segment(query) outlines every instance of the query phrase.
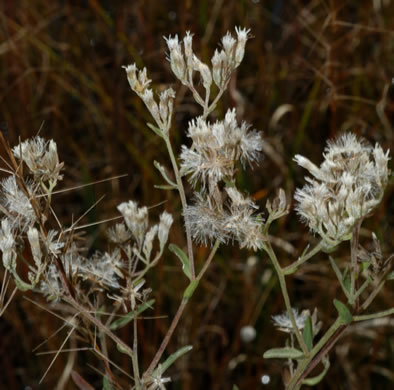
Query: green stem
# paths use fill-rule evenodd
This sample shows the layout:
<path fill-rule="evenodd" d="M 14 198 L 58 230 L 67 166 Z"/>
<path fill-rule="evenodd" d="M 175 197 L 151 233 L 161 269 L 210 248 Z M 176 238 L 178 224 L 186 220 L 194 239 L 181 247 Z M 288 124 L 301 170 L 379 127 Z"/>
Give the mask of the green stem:
<path fill-rule="evenodd" d="M 135 389 L 137 390 L 141 390 L 141 384 L 139 371 L 138 358 L 138 343 L 137 322 L 137 315 L 134 319 L 133 324 L 133 330 L 134 334 L 133 347 L 134 353 L 131 358 L 132 358 L 133 371 L 134 375 L 135 383 Z"/>
<path fill-rule="evenodd" d="M 358 277 L 359 271 L 357 255 L 358 250 L 359 236 L 360 227 L 362 222 L 362 218 L 356 225 L 353 230 L 352 234 L 351 245 L 351 277 L 350 296 L 349 303 L 353 305 L 356 304 L 356 310 L 358 309 L 358 305 L 359 301 L 358 297 L 355 299 L 355 290 L 357 289 L 356 282 L 356 277 Z"/>
<path fill-rule="evenodd" d="M 216 240 L 216 241 L 209 255 L 209 256 L 204 264 L 203 268 L 202 268 L 197 277 L 197 280 L 201 280 L 202 277 L 205 273 L 213 259 L 216 252 L 220 244 L 220 240 Z"/>
<path fill-rule="evenodd" d="M 354 316 L 353 319 L 355 321 L 362 321 L 379 318 L 386 317 L 394 314 L 394 308 L 392 308 L 390 309 L 376 313 L 364 315 Z"/>
<path fill-rule="evenodd" d="M 282 269 L 284 275 L 288 275 L 294 273 L 298 268 L 301 265 L 307 261 L 316 254 L 320 251 L 323 246 L 323 240 L 317 244 L 314 248 L 304 255 L 303 255 L 295 262 L 287 266 Z"/>
<path fill-rule="evenodd" d="M 385 283 L 385 281 L 383 277 L 377 286 L 371 293 L 361 306 L 361 310 L 359 311 L 363 311 L 367 309 L 368 307 L 376 297 L 384 285 Z"/>
<path fill-rule="evenodd" d="M 150 376 L 156 367 L 159 362 L 161 357 L 165 350 L 179 321 L 188 302 L 188 300 L 182 299 L 181 303 L 179 307 L 164 338 L 160 346 L 148 368 L 144 376 Z"/>
<path fill-rule="evenodd" d="M 301 361 L 294 375 L 291 380 L 287 385 L 286 390 L 294 390 L 298 387 L 300 382 L 306 373 L 309 365 L 319 352 L 323 349 L 326 354 L 330 348 L 331 349 L 334 344 L 333 342 L 338 338 L 335 335 L 338 330 L 343 324 L 341 320 L 338 318 L 331 326 L 314 347 L 310 352 L 309 356 L 308 356 Z M 314 361 L 315 365 L 320 361 Z"/>
<path fill-rule="evenodd" d="M 307 347 L 298 327 L 297 327 L 292 308 L 290 300 L 288 293 L 284 274 L 274 252 L 269 242 L 268 242 L 262 247 L 266 252 L 270 258 L 272 262 L 278 277 L 282 294 L 284 299 L 287 312 L 289 317 L 296 336 L 298 342 L 305 356 L 309 356 L 309 352 Z"/>
<path fill-rule="evenodd" d="M 144 376 L 148 376 L 152 374 L 153 371 L 156 367 L 167 346 L 178 323 L 184 311 L 189 300 L 184 298 L 181 303 L 163 340 L 160 346 L 148 368 Z M 197 278 L 197 280 L 200 280 L 206 271 L 212 260 L 219 246 L 220 242 L 221 241 L 217 240 L 210 253 L 204 265 Z"/>
<path fill-rule="evenodd" d="M 164 138 L 170 158 L 172 163 L 173 169 L 176 179 L 177 184 L 177 188 L 179 193 L 182 205 L 183 212 L 185 213 L 187 206 L 187 202 L 185 193 L 184 188 L 181 177 L 172 147 L 170 140 L 168 136 L 164 136 Z M 187 220 L 187 216 L 184 216 L 185 220 L 185 226 L 187 242 L 188 251 L 188 255 L 190 263 L 192 280 L 196 279 L 195 278 L 195 271 L 193 251 L 192 241 L 190 227 Z"/>
<path fill-rule="evenodd" d="M 204 112 L 202 117 L 204 121 L 205 120 L 211 112 L 215 109 L 217 104 L 226 88 L 225 86 L 224 88 L 220 89 L 217 95 L 214 100 L 209 107 L 207 106 L 204 107 Z"/>

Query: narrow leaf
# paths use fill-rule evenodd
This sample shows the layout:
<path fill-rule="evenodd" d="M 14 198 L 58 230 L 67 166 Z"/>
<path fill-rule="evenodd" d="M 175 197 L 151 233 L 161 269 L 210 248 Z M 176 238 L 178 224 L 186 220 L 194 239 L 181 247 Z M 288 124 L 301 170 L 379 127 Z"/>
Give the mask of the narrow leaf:
<path fill-rule="evenodd" d="M 169 185 L 154 185 L 154 189 L 155 188 L 163 190 L 171 190 L 176 189 L 176 187 Z"/>
<path fill-rule="evenodd" d="M 199 283 L 199 281 L 198 279 L 194 279 L 196 280 L 192 281 L 186 289 L 184 293 L 184 298 L 185 300 L 189 300 L 192 296 Z"/>
<path fill-rule="evenodd" d="M 300 350 L 293 348 L 287 347 L 283 347 L 285 348 L 275 348 L 267 350 L 264 354 L 263 357 L 267 359 L 271 359 L 275 358 L 282 359 L 299 359 L 303 358 L 304 354 Z"/>
<path fill-rule="evenodd" d="M 176 255 L 181 262 L 182 264 L 182 269 L 185 274 L 188 278 L 190 281 L 191 279 L 190 262 L 187 256 L 178 246 L 174 244 L 170 244 L 168 248 L 172 252 Z"/>
<path fill-rule="evenodd" d="M 157 127 L 150 123 L 147 123 L 147 126 L 152 130 L 159 136 L 163 138 L 163 134 L 161 130 Z"/>
<path fill-rule="evenodd" d="M 303 338 L 307 347 L 308 351 L 311 351 L 313 346 L 313 333 L 311 316 L 308 316 L 305 322 L 303 333 Z"/>
<path fill-rule="evenodd" d="M 110 325 L 110 330 L 115 330 L 124 326 L 130 322 L 132 320 L 139 315 L 144 311 L 149 308 L 152 308 L 152 306 L 155 301 L 156 300 L 152 299 L 144 303 L 140 306 L 138 308 L 136 311 L 132 311 L 115 321 Z"/>
<path fill-rule="evenodd" d="M 330 366 L 330 362 L 329 362 L 328 358 L 324 359 L 323 358 L 323 363 L 324 367 L 323 371 L 318 375 L 317 376 L 305 379 L 302 382 L 302 384 L 309 386 L 315 386 L 318 384 L 318 382 L 319 384 L 326 374 Z"/>
<path fill-rule="evenodd" d="M 165 170 L 165 169 L 159 162 L 155 161 L 153 163 L 155 167 L 160 173 L 166 182 L 173 188 L 177 188 L 176 182 L 175 184 L 168 176 Z"/>
<path fill-rule="evenodd" d="M 344 324 L 350 324 L 352 321 L 352 315 L 348 308 L 345 304 L 338 300 L 334 299 L 333 303 L 336 308 L 338 312 L 339 317 Z"/>
<path fill-rule="evenodd" d="M 348 284 L 348 279 L 346 279 L 346 271 L 344 276 L 343 274 L 342 274 L 335 261 L 331 256 L 329 256 L 329 260 L 334 271 L 340 284 L 343 291 L 347 298 L 350 299 L 350 279 Z"/>
<path fill-rule="evenodd" d="M 346 291 L 350 292 L 349 293 L 350 295 L 351 283 L 351 278 L 349 273 L 347 271 L 344 275 L 343 280 L 343 285 Z"/>
<path fill-rule="evenodd" d="M 118 343 L 116 344 L 118 351 L 131 357 L 132 357 L 132 356 L 127 349 L 126 349 L 120 344 Z"/>
<path fill-rule="evenodd" d="M 193 349 L 193 346 L 189 345 L 181 348 L 174 353 L 169 356 L 161 365 L 161 374 L 162 374 L 178 359 L 185 354 Z M 156 373 L 157 375 L 157 369 L 156 369 L 153 374 L 154 377 Z"/>
<path fill-rule="evenodd" d="M 112 390 L 112 388 L 108 379 L 107 376 L 104 376 L 103 379 L 103 390 Z"/>

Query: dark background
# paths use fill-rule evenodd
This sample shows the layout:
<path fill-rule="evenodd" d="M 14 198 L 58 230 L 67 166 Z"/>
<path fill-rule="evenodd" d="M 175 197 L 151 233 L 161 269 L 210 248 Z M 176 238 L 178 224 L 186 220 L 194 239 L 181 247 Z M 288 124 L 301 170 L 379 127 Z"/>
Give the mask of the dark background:
<path fill-rule="evenodd" d="M 172 135 L 175 150 L 188 141 L 185 135 L 188 120 L 201 113 L 189 92 L 176 81 L 169 68 L 163 36 L 178 34 L 182 37 L 188 29 L 194 34 L 194 51 L 208 64 L 221 37 L 235 26 L 250 27 L 253 39 L 248 41 L 244 60 L 212 118 L 221 118 L 228 107 L 236 107 L 239 120 L 245 120 L 264 133 L 265 146 L 264 159 L 260 166 L 238 174 L 238 184 L 253 196 L 262 208 L 278 187 L 284 188 L 290 201 L 295 188 L 303 185 L 305 172 L 291 160 L 297 152 L 320 164 L 326 140 L 346 131 L 351 131 L 393 150 L 394 76 L 394 0 L 361 1 L 297 0 L 248 1 L 224 0 L 142 1 L 21 1 L 1 0 L 0 5 L 0 127 L 11 145 L 36 134 L 55 140 L 66 167 L 62 189 L 122 174 L 129 176 L 59 195 L 54 200 L 54 208 L 65 224 L 80 215 L 105 193 L 105 198 L 83 221 L 88 223 L 117 215 L 116 204 L 129 199 L 137 199 L 142 204 L 153 206 L 165 200 L 165 204 L 151 209 L 152 220 L 165 208 L 176 216 L 177 226 L 172 228 L 170 240 L 183 246 L 184 239 L 176 194 L 153 189 L 162 180 L 152 164 L 155 159 L 169 167 L 165 146 L 146 126 L 150 116 L 140 100 L 129 88 L 122 65 L 136 62 L 139 67 L 146 66 L 155 88 L 171 85 L 177 92 L 176 112 Z M 285 310 L 279 287 L 265 254 L 256 253 L 256 265 L 248 266 L 249 252 L 230 246 L 221 250 L 185 313 L 169 346 L 169 352 L 191 343 L 195 349 L 170 369 L 173 389 L 230 389 L 235 382 L 240 389 L 281 388 L 282 364 L 261 358 L 266 349 L 283 345 L 285 336 L 273 328 L 271 316 Z M 71 357 L 61 353 L 41 386 L 37 383 L 51 361 L 52 355 L 35 356 L 33 349 L 62 325 L 62 321 L 31 303 L 18 293 L 0 321 L 0 389 L 53 389 Z M 367 327 L 353 326 L 331 353 L 331 369 L 318 389 L 390 389 L 394 387 L 394 324 L 392 319 L 383 325 L 372 321 Z M 169 316 L 140 321 L 141 367 L 146 368 L 168 327 L 186 284 L 176 259 L 168 252 L 148 278 L 157 302 L 152 317 Z M 305 265 L 288 283 L 293 305 L 300 309 L 317 307 L 325 330 L 334 319 L 333 298 L 344 299 L 325 254 L 319 254 Z M 273 226 L 274 243 L 283 265 L 294 261 L 308 242 L 315 240 L 292 212 Z M 394 201 L 392 179 L 384 199 L 374 216 L 366 221 L 361 232 L 361 242 L 368 245 L 372 230 L 376 232 L 386 254 L 393 252 Z M 89 352 L 78 352 L 73 368 L 96 388 L 101 388 L 101 363 Z M 87 239 L 92 251 L 106 248 L 103 232 L 109 224 L 87 229 Z M 370 309 L 376 311 L 391 307 L 394 298 L 392 284 L 388 283 Z M 243 325 L 253 325 L 258 337 L 250 344 L 241 342 L 239 332 Z M 39 351 L 50 351 L 59 348 L 67 333 L 67 328 L 48 341 Z M 112 355 L 115 362 L 130 373 L 130 360 L 114 350 Z M 347 242 L 334 254 L 341 265 L 348 261 L 348 246 Z M 199 267 L 207 254 L 207 248 L 196 248 L 196 259 Z M 131 342 L 131 330 L 125 327 L 118 335 Z M 263 386 L 259 380 L 264 373 L 271 377 L 270 384 Z M 39 296 L 27 294 L 39 304 L 46 304 Z M 76 389 L 71 380 L 65 388 Z M 122 377 L 124 387 L 128 388 L 126 377 Z"/>

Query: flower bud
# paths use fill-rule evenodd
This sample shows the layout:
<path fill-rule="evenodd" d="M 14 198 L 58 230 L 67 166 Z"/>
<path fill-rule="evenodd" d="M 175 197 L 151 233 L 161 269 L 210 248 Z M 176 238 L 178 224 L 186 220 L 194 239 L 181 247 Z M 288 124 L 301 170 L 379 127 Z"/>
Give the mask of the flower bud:
<path fill-rule="evenodd" d="M 159 108 L 153 96 L 153 91 L 150 89 L 146 89 L 143 95 L 142 94 L 142 99 L 149 110 L 151 114 L 157 123 L 160 125 L 161 123 Z"/>
<path fill-rule="evenodd" d="M 200 73 L 203 85 L 206 90 L 207 90 L 211 87 L 212 81 L 212 77 L 211 72 L 208 66 L 202 62 L 195 56 L 193 56 L 193 70 L 197 71 Z"/>
<path fill-rule="evenodd" d="M 212 76 L 215 83 L 219 88 L 223 88 L 225 81 L 225 72 L 227 60 L 227 56 L 223 50 L 219 52 L 216 49 L 215 52 L 211 60 L 212 64 Z"/>
<path fill-rule="evenodd" d="M 188 30 L 186 33 L 186 35 L 183 40 L 184 44 L 184 49 L 186 60 L 187 67 L 190 68 L 192 67 L 193 61 L 192 41 L 192 36 Z"/>
<path fill-rule="evenodd" d="M 170 65 L 172 70 L 175 75 L 183 84 L 187 85 L 186 74 L 186 67 L 184 57 L 181 50 L 181 47 L 178 40 L 178 36 L 176 34 L 174 38 L 168 37 L 170 38 L 165 38 L 168 47 L 170 51 Z"/>
<path fill-rule="evenodd" d="M 169 88 L 161 93 L 160 96 L 159 108 L 160 116 L 162 120 L 165 127 L 167 127 L 167 126 L 171 120 L 171 117 L 173 109 L 173 105 L 175 96 L 175 92 L 173 89 Z"/>
<path fill-rule="evenodd" d="M 250 31 L 250 29 L 246 30 L 246 28 L 242 29 L 238 27 L 235 28 L 237 35 L 237 43 L 234 56 L 236 67 L 239 66 L 243 59 L 245 51 L 245 48 L 246 42 L 248 38 L 248 34 Z"/>

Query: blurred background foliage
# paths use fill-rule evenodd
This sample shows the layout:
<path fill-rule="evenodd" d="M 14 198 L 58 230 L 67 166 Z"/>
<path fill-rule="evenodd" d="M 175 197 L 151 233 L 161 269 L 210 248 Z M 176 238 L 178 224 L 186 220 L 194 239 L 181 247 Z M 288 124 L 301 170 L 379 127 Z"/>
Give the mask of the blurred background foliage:
<path fill-rule="evenodd" d="M 154 189 L 162 181 L 152 164 L 155 159 L 169 166 L 165 146 L 145 125 L 151 119 L 145 107 L 129 88 L 122 65 L 136 62 L 138 66 L 146 66 L 157 90 L 170 85 L 177 90 L 176 115 L 171 135 L 175 149 L 188 142 L 185 136 L 186 123 L 200 112 L 191 95 L 173 76 L 166 60 L 164 36 L 193 32 L 195 52 L 208 63 L 223 34 L 239 25 L 251 28 L 252 39 L 248 42 L 245 59 L 212 119 L 221 118 L 228 107 L 236 107 L 239 120 L 245 120 L 264 133 L 264 159 L 261 165 L 238 175 L 240 186 L 250 193 L 262 207 L 279 186 L 284 188 L 290 202 L 295 188 L 303 185 L 305 172 L 291 160 L 297 152 L 320 164 L 326 139 L 350 130 L 393 150 L 394 78 L 394 1 L 386 0 L 268 0 L 179 0 L 81 1 L 5 0 L 0 3 L 0 127 L 11 145 L 36 134 L 56 140 L 60 156 L 66 165 L 63 189 L 123 174 L 128 176 L 57 195 L 54 201 L 56 212 L 66 225 L 78 217 L 103 195 L 104 199 L 83 219 L 84 224 L 117 216 L 116 205 L 130 198 L 151 207 L 153 219 L 165 208 L 176 216 L 179 225 L 172 229 L 170 240 L 184 246 L 184 239 L 176 194 Z M 264 360 L 261 355 L 266 349 L 284 344 L 284 335 L 273 328 L 271 316 L 285 310 L 279 287 L 266 257 L 230 246 L 221 250 L 184 316 L 169 347 L 169 352 L 190 343 L 195 348 L 170 371 L 172 389 L 230 389 L 235 382 L 240 389 L 281 388 L 281 377 L 287 374 L 279 361 Z M 62 325 L 62 321 L 24 298 L 18 293 L 0 321 L 0 389 L 53 389 L 66 367 L 71 366 L 96 388 L 100 388 L 102 367 L 90 352 L 61 353 L 41 386 L 37 383 L 54 355 L 35 356 L 34 348 L 49 337 Z M 332 367 L 319 389 L 390 389 L 394 387 L 394 318 L 387 321 L 352 326 L 331 354 Z M 139 322 L 141 365 L 146 368 L 167 329 L 179 303 L 186 281 L 175 258 L 169 252 L 148 278 L 157 300 L 150 317 Z M 342 297 L 326 254 L 321 254 L 306 264 L 288 283 L 293 305 L 300 309 L 317 307 L 325 328 L 332 322 L 335 314 L 332 303 L 334 297 Z M 273 241 L 283 264 L 293 262 L 308 243 L 315 240 L 292 212 L 272 227 Z M 372 230 L 376 232 L 386 253 L 393 252 L 394 201 L 392 180 L 382 204 L 362 230 L 362 244 L 369 245 Z M 103 224 L 86 229 L 87 245 L 94 250 L 106 250 Z M 392 306 L 394 294 L 389 283 L 371 308 L 374 312 Z M 67 335 L 64 329 L 37 351 L 57 350 Z M 258 336 L 247 345 L 240 339 L 240 329 L 247 324 L 255 327 Z M 112 356 L 119 366 L 130 373 L 129 359 L 115 351 Z M 348 248 L 345 243 L 334 255 L 343 266 L 348 262 Z M 207 248 L 196 248 L 197 264 L 201 264 L 207 253 Z M 119 332 L 121 337 L 132 342 L 131 329 L 125 328 Z M 76 338 L 68 342 L 68 348 L 87 347 Z M 261 375 L 270 375 L 269 385 L 261 385 Z M 38 297 L 30 295 L 40 305 L 47 305 Z M 64 388 L 76 389 L 71 380 Z M 123 376 L 122 382 L 127 389 L 127 377 Z"/>

